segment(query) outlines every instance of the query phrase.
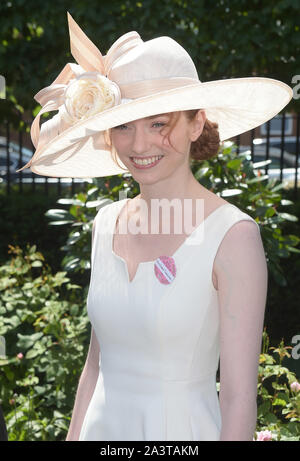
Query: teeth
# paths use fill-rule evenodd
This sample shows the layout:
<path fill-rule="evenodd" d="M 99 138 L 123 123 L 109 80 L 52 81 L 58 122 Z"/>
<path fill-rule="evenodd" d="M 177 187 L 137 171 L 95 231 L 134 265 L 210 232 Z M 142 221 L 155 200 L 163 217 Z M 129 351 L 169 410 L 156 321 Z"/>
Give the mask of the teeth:
<path fill-rule="evenodd" d="M 132 157 L 132 158 L 135 164 L 136 163 L 142 165 L 147 165 L 153 163 L 159 159 L 163 157 L 161 156 L 158 156 L 147 159 L 139 159 Z"/>

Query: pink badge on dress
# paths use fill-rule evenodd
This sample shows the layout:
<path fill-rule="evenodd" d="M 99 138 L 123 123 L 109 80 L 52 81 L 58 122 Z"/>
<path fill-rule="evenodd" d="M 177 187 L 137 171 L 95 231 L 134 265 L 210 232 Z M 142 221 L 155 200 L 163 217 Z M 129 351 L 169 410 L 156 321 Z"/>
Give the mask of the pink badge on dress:
<path fill-rule="evenodd" d="M 168 256 L 160 256 L 155 262 L 154 267 L 154 271 L 157 278 L 162 284 L 169 284 L 175 279 L 176 273 L 176 269 L 175 262 L 173 258 Z"/>

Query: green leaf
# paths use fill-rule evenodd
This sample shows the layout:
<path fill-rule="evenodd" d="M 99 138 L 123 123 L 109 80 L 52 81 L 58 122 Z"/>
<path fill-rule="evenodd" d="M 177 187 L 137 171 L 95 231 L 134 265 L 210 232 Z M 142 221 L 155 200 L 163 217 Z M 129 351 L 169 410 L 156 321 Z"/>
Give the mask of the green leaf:
<path fill-rule="evenodd" d="M 286 401 L 282 399 L 276 398 L 272 403 L 273 406 L 276 406 L 277 405 L 285 407 L 286 405 Z"/>
<path fill-rule="evenodd" d="M 74 198 L 61 198 L 57 200 L 57 203 L 62 204 L 69 205 L 80 206 L 80 208 L 83 204 L 82 201 L 79 200 Z M 61 210 L 64 211 L 66 210 Z"/>
<path fill-rule="evenodd" d="M 76 232 L 70 236 L 67 241 L 68 246 L 69 245 L 72 245 L 82 238 L 82 235 L 78 232 Z"/>
<path fill-rule="evenodd" d="M 221 194 L 223 198 L 224 197 L 228 197 L 232 196 L 239 195 L 243 192 L 242 191 L 241 189 L 224 189 Z"/>
<path fill-rule="evenodd" d="M 69 216 L 69 212 L 67 210 L 59 209 L 49 209 L 45 214 L 46 217 L 53 218 L 63 219 Z"/>
<path fill-rule="evenodd" d="M 276 212 L 274 208 L 273 207 L 269 207 L 266 211 L 265 213 L 265 217 L 268 218 L 274 216 L 274 215 Z"/>
<path fill-rule="evenodd" d="M 86 194 L 82 192 L 80 192 L 77 194 L 77 198 L 79 202 L 80 200 L 80 206 L 83 206 L 85 204 L 86 200 Z"/>
<path fill-rule="evenodd" d="M 226 165 L 227 167 L 235 170 L 239 169 L 242 163 L 242 160 L 238 158 L 236 158 L 236 159 L 228 161 Z"/>
<path fill-rule="evenodd" d="M 280 203 L 283 207 L 284 206 L 292 205 L 294 203 L 290 200 L 285 199 L 281 199 Z"/>
<path fill-rule="evenodd" d="M 37 260 L 32 263 L 32 267 L 39 267 L 43 266 L 42 262 Z"/>
<path fill-rule="evenodd" d="M 102 204 L 103 204 L 103 200 L 93 200 L 95 201 L 90 201 L 86 202 L 86 205 L 84 205 L 88 208 L 94 208 Z"/>
<path fill-rule="evenodd" d="M 271 190 L 273 193 L 276 192 L 284 187 L 284 184 L 283 183 L 279 183 L 278 185 L 271 189 Z"/>
<path fill-rule="evenodd" d="M 98 187 L 94 187 L 90 188 L 87 192 L 88 197 L 89 196 L 93 194 L 98 191 Z"/>
<path fill-rule="evenodd" d="M 259 162 L 253 163 L 253 167 L 254 169 L 258 168 L 261 168 L 272 163 L 272 160 L 268 159 L 270 160 L 267 160 Z"/>
<path fill-rule="evenodd" d="M 276 415 L 272 413 L 268 413 L 264 415 L 264 421 L 266 425 L 277 424 L 278 422 L 278 420 L 276 416 L 274 416 Z"/>
<path fill-rule="evenodd" d="M 247 184 L 254 184 L 259 182 L 263 182 L 263 181 L 268 179 L 270 177 L 267 175 L 262 175 L 251 179 L 247 179 Z"/>
<path fill-rule="evenodd" d="M 36 385 L 34 388 L 35 391 L 37 395 L 41 395 L 45 393 L 47 388 L 46 386 L 40 386 Z"/>
<path fill-rule="evenodd" d="M 300 250 L 293 247 L 288 246 L 286 247 L 288 251 L 295 253 L 300 254 Z"/>
<path fill-rule="evenodd" d="M 79 258 L 75 258 L 71 260 L 66 263 L 65 267 L 68 271 L 68 269 L 73 269 L 80 263 L 80 259 Z"/>
<path fill-rule="evenodd" d="M 298 220 L 297 216 L 292 215 L 288 213 L 280 213 L 279 211 L 278 215 L 282 218 L 289 221 L 295 222 L 299 221 Z"/>
<path fill-rule="evenodd" d="M 72 205 L 69 210 L 69 214 L 70 214 L 76 218 L 77 218 L 78 214 L 79 216 L 78 206 Z"/>
<path fill-rule="evenodd" d="M 17 345 L 21 350 L 27 349 L 30 347 L 43 336 L 43 333 L 41 332 L 37 332 L 39 333 L 34 333 L 30 335 L 23 335 L 19 333 L 17 334 L 18 338 Z"/>
<path fill-rule="evenodd" d="M 71 224 L 74 222 L 70 220 L 63 220 L 61 221 L 53 221 L 48 224 L 51 225 L 60 225 Z"/>
<path fill-rule="evenodd" d="M 258 406 L 257 413 L 258 417 L 262 417 L 267 414 L 271 407 L 271 405 L 269 401 L 265 401 L 260 405 Z"/>
<path fill-rule="evenodd" d="M 28 359 L 32 359 L 36 357 L 41 353 L 39 349 L 35 348 L 31 349 L 26 353 L 25 358 Z"/>

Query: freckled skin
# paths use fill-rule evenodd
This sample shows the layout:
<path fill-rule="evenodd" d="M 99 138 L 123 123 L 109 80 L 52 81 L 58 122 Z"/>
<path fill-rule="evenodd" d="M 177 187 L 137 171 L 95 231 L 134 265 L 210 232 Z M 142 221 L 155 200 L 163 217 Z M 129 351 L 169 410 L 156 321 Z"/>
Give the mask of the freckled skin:
<path fill-rule="evenodd" d="M 111 132 L 113 145 L 114 145 L 121 160 L 128 169 L 136 181 L 140 183 L 141 188 L 155 185 L 155 192 L 152 196 L 157 196 L 160 188 L 161 197 L 165 196 L 167 190 L 171 191 L 175 189 L 179 194 L 178 185 L 179 180 L 183 185 L 183 189 L 190 187 L 192 182 L 196 181 L 190 170 L 189 163 L 189 154 L 191 142 L 195 140 L 201 135 L 205 121 L 205 113 L 202 111 L 198 111 L 199 116 L 192 121 L 188 120 L 184 112 L 181 112 L 178 120 L 170 135 L 170 142 L 164 137 L 167 133 L 169 129 L 170 116 L 166 114 L 159 115 L 152 118 L 145 118 L 112 128 Z M 130 159 L 131 156 L 142 157 L 156 156 L 163 155 L 156 168 L 144 169 L 136 169 Z M 146 195 L 151 192 L 149 188 Z"/>

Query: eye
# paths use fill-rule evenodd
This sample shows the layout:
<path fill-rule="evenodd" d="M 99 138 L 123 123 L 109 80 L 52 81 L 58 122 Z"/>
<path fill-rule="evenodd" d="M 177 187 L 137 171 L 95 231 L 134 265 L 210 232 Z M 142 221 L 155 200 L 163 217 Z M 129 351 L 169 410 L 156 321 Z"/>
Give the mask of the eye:
<path fill-rule="evenodd" d="M 163 122 L 154 122 L 152 126 L 157 127 L 159 127 L 157 128 L 167 125 Z"/>
<path fill-rule="evenodd" d="M 117 130 L 125 130 L 127 127 L 127 125 L 123 124 L 124 125 L 120 125 L 112 128 L 112 129 Z"/>

